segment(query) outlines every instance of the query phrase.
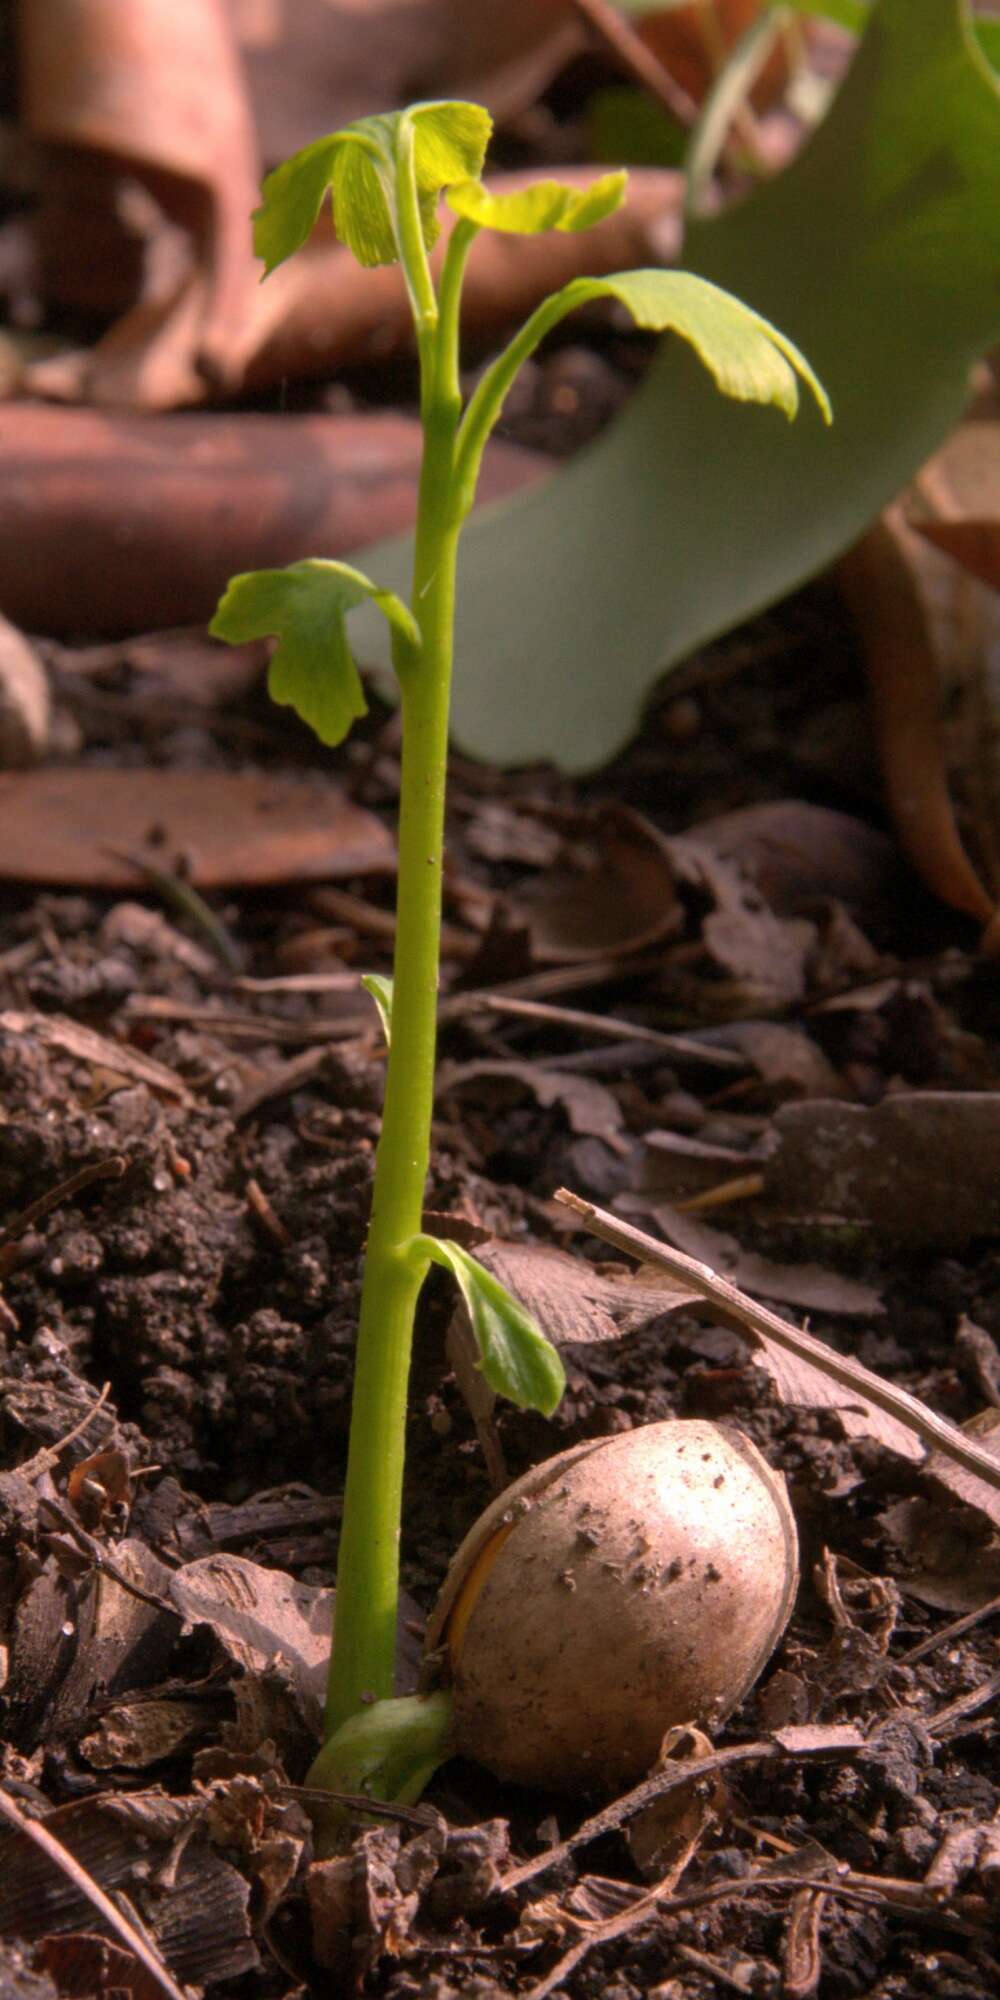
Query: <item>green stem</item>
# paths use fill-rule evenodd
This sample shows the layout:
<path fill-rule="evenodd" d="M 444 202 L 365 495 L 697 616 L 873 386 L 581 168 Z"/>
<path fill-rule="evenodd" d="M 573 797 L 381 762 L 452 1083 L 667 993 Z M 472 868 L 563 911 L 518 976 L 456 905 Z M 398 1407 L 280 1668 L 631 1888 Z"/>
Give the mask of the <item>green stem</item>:
<path fill-rule="evenodd" d="M 573 280 L 559 292 L 541 304 L 482 376 L 464 414 L 458 435 L 455 474 L 456 502 L 462 521 L 472 506 L 483 450 L 501 412 L 504 401 L 521 367 L 551 330 L 569 313 L 593 295 L 586 280 Z"/>
<path fill-rule="evenodd" d="M 412 604 L 423 644 L 418 663 L 402 680 L 402 753 L 396 936 L 393 975 L 392 1033 L 362 1293 L 326 1719 L 328 1736 L 369 1701 L 391 1696 L 394 1686 L 400 1530 L 407 1394 L 414 1314 L 426 1264 L 406 1249 L 421 1227 L 433 1105 L 447 747 L 459 522 L 453 500 L 454 443 L 459 414 L 456 367 L 435 340 L 424 361 L 424 438 Z M 449 315 L 449 346 L 457 330 L 457 315 Z"/>
<path fill-rule="evenodd" d="M 421 374 L 421 416 L 426 425 L 433 406 L 437 351 L 438 305 L 423 238 L 414 159 L 415 139 L 412 123 L 406 118 L 400 124 L 397 141 L 396 171 L 392 177 L 396 233 L 401 265 L 409 296 L 416 335 Z"/>

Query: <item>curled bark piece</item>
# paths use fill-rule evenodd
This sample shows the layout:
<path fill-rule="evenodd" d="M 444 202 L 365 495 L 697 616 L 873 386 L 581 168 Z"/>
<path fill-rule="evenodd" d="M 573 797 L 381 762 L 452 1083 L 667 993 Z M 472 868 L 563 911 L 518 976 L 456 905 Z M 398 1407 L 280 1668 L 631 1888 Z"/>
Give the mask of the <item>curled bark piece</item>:
<path fill-rule="evenodd" d="M 186 254 L 173 258 L 169 277 L 150 249 L 140 299 L 85 364 L 91 392 L 97 400 L 175 402 L 205 379 L 227 381 L 239 376 L 257 275 L 246 222 L 260 183 L 256 135 L 239 57 L 222 0 L 146 0 L 123 8 L 118 0 L 21 0 L 19 46 L 25 122 L 34 136 L 61 149 L 72 148 L 104 158 L 119 175 L 134 175 L 153 193 L 161 214 L 161 234 L 172 223 L 187 240 Z M 114 181 L 108 180 L 109 207 L 114 206 Z"/>
<path fill-rule="evenodd" d="M 390 416 L 177 415 L 168 419 L 87 411 L 53 411 L 25 405 L 5 410 L 2 422 L 5 478 L 0 497 L 0 608 L 22 629 L 54 635 L 112 636 L 196 622 L 209 616 L 230 575 L 246 569 L 279 565 L 311 555 L 335 557 L 407 527 L 414 518 L 422 436 L 418 423 Z M 512 446 L 493 443 L 484 465 L 481 496 L 495 499 L 543 475 L 547 462 Z"/>
<path fill-rule="evenodd" d="M 888 801 L 901 844 L 927 886 L 953 907 L 989 924 L 995 902 L 976 873 L 962 843 L 949 790 L 941 712 L 942 692 L 932 635 L 926 590 L 913 549 L 931 554 L 897 507 L 891 508 L 839 562 L 838 579 L 858 624 L 867 661 L 874 724 Z"/>

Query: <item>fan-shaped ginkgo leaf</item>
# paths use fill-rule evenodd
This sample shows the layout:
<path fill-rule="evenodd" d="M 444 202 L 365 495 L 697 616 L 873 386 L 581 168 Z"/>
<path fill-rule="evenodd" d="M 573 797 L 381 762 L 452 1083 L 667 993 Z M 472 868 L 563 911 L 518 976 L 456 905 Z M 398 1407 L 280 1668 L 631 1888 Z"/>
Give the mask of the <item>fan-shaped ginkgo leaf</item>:
<path fill-rule="evenodd" d="M 391 626 L 397 643 L 417 647 L 420 639 L 410 613 L 393 592 L 382 590 L 350 566 L 320 559 L 308 559 L 284 568 L 239 574 L 230 580 L 209 628 L 213 636 L 235 644 L 272 635 L 279 641 L 270 665 L 269 692 L 276 703 L 292 706 L 325 744 L 338 744 L 366 709 L 359 676 L 346 636 L 346 614 L 367 599 L 379 606 Z"/>
<path fill-rule="evenodd" d="M 616 211 L 624 199 L 628 176 L 624 171 L 606 174 L 586 189 L 573 188 L 553 180 L 541 180 L 522 190 L 507 194 L 493 194 L 480 182 L 471 179 L 449 188 L 446 199 L 454 213 L 481 226 L 505 233 L 535 234 L 554 229 L 567 233 L 586 230 Z"/>
<path fill-rule="evenodd" d="M 461 100 L 421 103 L 400 111 L 365 118 L 306 146 L 264 179 L 262 204 L 254 214 L 254 243 L 268 273 L 306 242 L 329 190 L 335 231 L 363 266 L 398 262 L 399 254 L 395 222 L 396 185 L 401 149 L 412 136 L 414 172 L 425 247 L 430 248 L 438 236 L 437 202 L 443 188 L 480 175 L 492 126 L 489 114 L 481 107 Z"/>
<path fill-rule="evenodd" d="M 560 295 L 574 306 L 607 296 L 624 305 L 639 328 L 675 333 L 692 346 L 722 392 L 737 400 L 775 405 L 791 418 L 797 413 L 799 379 L 810 388 L 827 422 L 832 415 L 827 394 L 800 350 L 771 323 L 723 289 L 691 273 L 648 268 L 604 278 L 574 280 Z"/>

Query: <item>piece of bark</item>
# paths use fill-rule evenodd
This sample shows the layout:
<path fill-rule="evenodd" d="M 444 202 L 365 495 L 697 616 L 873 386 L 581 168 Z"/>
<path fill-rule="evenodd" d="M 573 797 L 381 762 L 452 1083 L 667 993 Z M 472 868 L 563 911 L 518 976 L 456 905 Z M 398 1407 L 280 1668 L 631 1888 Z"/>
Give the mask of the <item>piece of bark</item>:
<path fill-rule="evenodd" d="M 784 1104 L 773 1119 L 774 1149 L 764 1168 L 764 1200 L 770 1213 L 792 1220 L 865 1230 L 875 1242 L 922 1249 L 955 1250 L 979 1237 L 995 1237 L 1000 1231 L 1000 1098 L 993 1092 L 927 1091 L 892 1094 L 873 1107 L 818 1100 Z"/>
<path fill-rule="evenodd" d="M 209 618 L 230 576 L 246 569 L 280 565 L 313 555 L 336 557 L 407 528 L 415 517 L 422 435 L 417 422 L 393 416 L 177 415 L 169 419 L 19 406 L 0 411 L 0 442 L 6 475 L 0 492 L 0 604 L 9 618 L 26 630 L 60 636 L 106 638 Z M 479 495 L 498 499 L 545 475 L 547 462 L 507 444 L 494 443 L 488 449 Z"/>

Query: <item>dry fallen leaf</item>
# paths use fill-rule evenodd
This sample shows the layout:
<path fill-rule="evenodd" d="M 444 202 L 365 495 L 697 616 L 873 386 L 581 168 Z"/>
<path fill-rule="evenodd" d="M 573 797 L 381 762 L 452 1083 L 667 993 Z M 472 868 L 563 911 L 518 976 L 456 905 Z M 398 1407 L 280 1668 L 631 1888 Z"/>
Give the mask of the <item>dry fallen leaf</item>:
<path fill-rule="evenodd" d="M 89 1931 L 98 1918 L 87 1891 L 92 1884 L 108 1895 L 134 1885 L 137 1852 L 149 1858 L 144 1881 L 140 1940 L 160 1954 L 178 1980 L 203 1987 L 259 1968 L 260 1959 L 250 1931 L 250 1882 L 206 1837 L 208 1801 L 202 1796 L 174 1800 L 155 1789 L 145 1793 L 79 1799 L 47 1812 L 39 1825 L 71 1858 L 65 1872 L 19 1833 L 0 1832 L 0 1933 L 30 1941 Z M 256 1780 L 235 1780 L 242 1787 L 248 1849 L 255 1845 L 251 1831 L 256 1816 L 259 1840 L 268 1820 L 280 1822 L 282 1809 L 266 1798 Z M 158 1997 L 181 1990 L 161 1983 Z"/>
<path fill-rule="evenodd" d="M 716 975 L 721 974 L 702 995 L 725 1013 L 764 1012 L 796 1003 L 804 997 L 807 983 L 807 963 L 816 939 L 815 925 L 803 918 L 777 916 L 741 863 L 724 858 L 697 833 L 673 838 L 666 844 L 677 881 L 709 906 L 700 923 L 698 932 L 704 955 Z"/>
<path fill-rule="evenodd" d="M 981 582 L 994 589 L 1000 589 L 1000 518 L 980 519 L 972 517 L 960 520 L 920 521 L 913 523 L 926 540 L 951 557 Z"/>
<path fill-rule="evenodd" d="M 593 1079 L 547 1068 L 544 1063 L 497 1058 L 442 1062 L 437 1075 L 436 1090 L 439 1097 L 464 1090 L 469 1086 L 496 1085 L 500 1094 L 521 1096 L 527 1090 L 542 1108 L 559 1105 L 572 1132 L 602 1139 L 616 1151 L 628 1148 L 622 1137 L 623 1113 L 613 1092 Z M 474 1092 L 481 1103 L 481 1091 Z"/>
<path fill-rule="evenodd" d="M 883 927 L 899 896 L 900 871 L 890 838 L 851 814 L 794 798 L 766 801 L 698 822 L 694 838 L 726 861 L 737 865 L 759 890 L 771 910 L 781 917 L 812 915 L 818 902 L 831 898 L 844 907 L 857 924 Z"/>
<path fill-rule="evenodd" d="M 681 1212 L 665 1203 L 629 1196 L 628 1213 L 650 1217 L 665 1240 L 758 1297 L 833 1316 L 874 1317 L 885 1311 L 881 1296 L 873 1285 L 810 1261 L 799 1263 L 779 1262 L 743 1248 L 734 1236 L 708 1225 L 699 1217 Z"/>
<path fill-rule="evenodd" d="M 380 820 L 319 777 L 305 782 L 209 769 L 111 769 L 87 766 L 0 776 L 0 806 L 5 830 L 0 877 L 10 880 L 135 889 L 143 873 L 125 854 L 200 888 L 392 872 L 395 861 L 394 841 Z"/>
<path fill-rule="evenodd" d="M 222 1655 L 241 1675 L 277 1677 L 303 1719 L 319 1733 L 328 1664 L 332 1608 L 332 1590 L 301 1583 L 280 1570 L 270 1570 L 237 1555 L 221 1551 L 188 1564 L 170 1579 L 170 1593 L 187 1625 L 209 1625 Z"/>
<path fill-rule="evenodd" d="M 586 31 L 571 0 L 503 0 L 503 6 L 469 8 L 465 0 L 293 0 L 224 0 L 242 53 L 265 161 L 272 165 L 318 135 L 380 108 L 434 95 L 465 96 L 484 103 L 499 122 L 531 107 L 559 69 L 585 47 Z"/>
<path fill-rule="evenodd" d="M 534 957 L 541 963 L 567 963 L 605 954 L 624 955 L 648 948 L 678 931 L 683 917 L 676 898 L 670 843 L 646 817 L 626 806 L 608 805 L 583 822 L 551 869 L 509 895 L 514 916 L 529 925 Z"/>

